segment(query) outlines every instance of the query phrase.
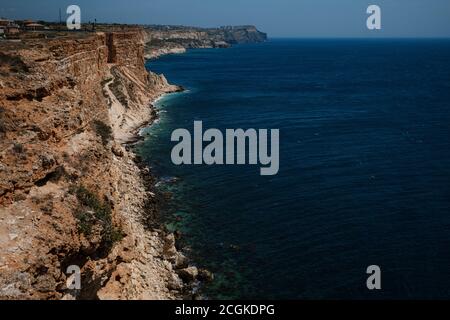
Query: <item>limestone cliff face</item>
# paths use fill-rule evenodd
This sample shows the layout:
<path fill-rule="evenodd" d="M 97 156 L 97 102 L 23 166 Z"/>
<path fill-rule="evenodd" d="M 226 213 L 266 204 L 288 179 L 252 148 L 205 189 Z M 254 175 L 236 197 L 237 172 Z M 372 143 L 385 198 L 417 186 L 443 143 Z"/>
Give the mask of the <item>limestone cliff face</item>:
<path fill-rule="evenodd" d="M 244 26 L 213 28 L 203 28 L 172 26 L 150 26 L 145 29 L 146 33 L 145 39 L 146 43 L 146 48 L 145 52 L 147 58 L 155 58 L 168 53 L 181 53 L 191 48 L 225 48 L 238 43 L 255 43 L 267 41 L 267 36 L 265 33 L 258 31 L 256 27 L 252 26 Z"/>
<path fill-rule="evenodd" d="M 182 287 L 181 281 L 173 271 L 174 264 L 179 264 L 184 259 L 173 247 L 172 240 L 160 230 L 148 227 L 145 221 L 154 221 L 156 213 L 156 197 L 146 187 L 146 180 L 134 161 L 134 155 L 120 145 L 133 139 L 133 132 L 155 117 L 149 103 L 162 93 L 179 90 L 167 83 L 164 77 L 146 71 L 144 65 L 145 32 L 116 32 L 112 33 L 80 34 L 48 40 L 29 40 L 18 43 L 4 43 L 0 49 L 0 299 L 58 299 L 62 298 L 145 299 L 174 299 Z M 82 274 L 82 291 L 68 291 L 66 268 L 71 265 L 80 266 Z"/>

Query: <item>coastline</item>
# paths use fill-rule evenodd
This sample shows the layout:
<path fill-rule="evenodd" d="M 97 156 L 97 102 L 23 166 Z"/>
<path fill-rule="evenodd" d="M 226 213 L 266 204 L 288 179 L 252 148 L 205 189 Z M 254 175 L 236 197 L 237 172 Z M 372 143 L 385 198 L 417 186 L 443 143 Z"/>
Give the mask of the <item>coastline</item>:
<path fill-rule="evenodd" d="M 155 179 L 131 149 L 130 143 L 139 138 L 139 129 L 153 122 L 157 116 L 152 103 L 166 93 L 180 91 L 180 87 L 170 85 L 165 78 L 145 69 L 144 50 L 141 34 L 136 32 L 122 32 L 108 35 L 101 33 L 83 35 L 81 40 L 66 38 L 49 39 L 43 42 L 29 40 L 21 44 L 11 44 L 1 52 L 12 64 L 19 60 L 23 68 L 15 72 L 5 74 L 1 80 L 11 84 L 9 88 L 0 87 L 1 115 L 4 126 L 0 143 L 3 150 L 0 167 L 0 221 L 10 221 L 1 225 L 0 246 L 0 299 L 88 300 L 92 299 L 115 300 L 167 300 L 189 298 L 189 284 L 193 282 L 199 271 L 188 264 L 189 260 L 176 250 L 175 236 L 166 232 L 158 222 L 158 195 L 152 187 Z M 70 290 L 66 285 L 68 279 L 67 266 L 79 266 L 81 276 L 81 290 Z M 37 91 L 35 78 L 47 79 Z M 105 45 L 107 35 L 113 39 L 112 43 Z M 115 53 L 113 62 L 108 61 L 111 52 Z M 16 127 L 14 123 L 25 123 L 24 127 Z M 16 46 L 26 48 L 17 53 Z M 36 53 L 43 57 L 35 60 Z M 47 270 L 44 276 L 40 270 Z"/>
<path fill-rule="evenodd" d="M 126 195 L 119 211 L 130 234 L 133 239 L 134 245 L 141 248 L 140 250 L 133 249 L 140 255 L 138 262 L 134 261 L 113 273 L 112 278 L 122 278 L 122 274 L 129 274 L 133 280 L 131 286 L 127 283 L 122 283 L 122 289 L 118 290 L 117 285 L 114 281 L 105 285 L 98 293 L 99 298 L 108 300 L 115 299 L 183 299 L 187 298 L 191 299 L 189 281 L 182 281 L 187 278 L 179 275 L 187 272 L 195 267 L 189 265 L 189 260 L 176 249 L 175 235 L 167 232 L 160 221 L 163 214 L 160 209 L 160 204 L 163 199 L 154 188 L 157 178 L 152 174 L 151 170 L 133 150 L 133 146 L 144 139 L 140 132 L 144 128 L 151 126 L 158 118 L 155 106 L 158 100 L 168 94 L 182 92 L 184 88 L 169 84 L 163 75 L 155 75 L 163 80 L 156 91 L 151 94 L 151 98 L 140 107 L 134 110 L 135 114 L 128 110 L 127 123 L 121 123 L 121 128 L 126 126 L 127 130 L 114 130 L 117 126 L 113 126 L 113 135 L 120 137 L 116 141 L 113 150 L 118 161 L 117 169 L 120 174 L 120 180 L 128 182 L 127 187 L 123 190 Z M 124 290 L 123 286 L 129 286 L 125 291 L 134 292 L 132 296 L 124 297 L 116 293 Z M 152 255 L 146 255 L 150 247 L 155 251 Z M 150 285 L 157 289 L 148 290 L 149 281 L 155 283 Z M 140 287 L 140 293 L 136 291 L 136 286 Z M 109 98 L 114 99 L 113 94 Z M 113 122 L 113 117 L 109 116 Z"/>
<path fill-rule="evenodd" d="M 145 68 L 145 46 L 149 32 L 133 29 L 125 30 L 78 34 L 74 37 L 59 37 L 44 39 L 25 38 L 19 42 L 7 42 L 1 50 L 3 72 L 0 81 L 8 85 L 0 86 L 0 147 L 0 221 L 6 221 L 0 227 L 0 299 L 85 300 L 97 299 L 126 300 L 199 299 L 198 282 L 209 281 L 214 277 L 208 270 L 200 269 L 177 249 L 175 234 L 166 231 L 159 219 L 163 214 L 159 208 L 159 203 L 165 200 L 154 188 L 157 179 L 132 149 L 133 145 L 145 138 L 139 133 L 143 128 L 152 125 L 157 118 L 155 105 L 165 94 L 184 91 L 181 87 L 169 84 L 165 77 Z M 71 276 L 67 270 L 74 265 L 80 269 L 81 288 L 73 291 L 67 284 Z"/>
<path fill-rule="evenodd" d="M 197 291 L 201 284 L 212 281 L 214 276 L 208 270 L 200 268 L 190 258 L 177 249 L 177 237 L 174 233 L 167 231 L 162 221 L 161 205 L 168 200 L 155 188 L 158 178 L 152 172 L 150 168 L 133 149 L 139 143 L 147 138 L 140 133 L 143 129 L 151 127 L 159 117 L 156 104 L 167 95 L 185 92 L 185 88 L 167 83 L 167 88 L 162 88 L 152 99 L 148 105 L 149 117 L 134 125 L 134 129 L 130 131 L 130 136 L 128 140 L 121 143 L 124 147 L 124 157 L 132 159 L 135 174 L 128 176 L 138 188 L 132 189 L 133 198 L 141 200 L 134 207 L 143 219 L 138 219 L 138 229 L 143 226 L 144 230 L 135 231 L 136 238 L 142 238 L 143 242 L 148 241 L 147 234 L 151 234 L 155 237 L 148 243 L 152 246 L 160 247 L 165 270 L 158 276 L 162 279 L 166 279 L 166 285 L 171 295 L 164 297 L 171 299 L 202 299 L 201 293 Z M 100 292 L 99 297 L 103 299 L 110 299 L 107 293 L 109 289 L 107 288 Z M 123 162 L 121 168 L 124 173 L 130 170 Z M 142 272 L 142 268 L 137 272 Z"/>
<path fill-rule="evenodd" d="M 177 86 L 179 89 L 172 91 L 166 92 L 168 91 L 161 92 L 160 95 L 155 98 L 151 101 L 149 106 L 151 114 L 150 118 L 147 120 L 143 120 L 141 124 L 139 124 L 133 129 L 129 132 L 130 136 L 128 139 L 122 142 L 124 146 L 133 146 L 138 143 L 144 140 L 146 138 L 142 134 L 142 130 L 152 126 L 159 118 L 158 112 L 156 108 L 155 109 L 155 104 L 166 96 L 172 94 L 186 92 L 184 88 Z"/>

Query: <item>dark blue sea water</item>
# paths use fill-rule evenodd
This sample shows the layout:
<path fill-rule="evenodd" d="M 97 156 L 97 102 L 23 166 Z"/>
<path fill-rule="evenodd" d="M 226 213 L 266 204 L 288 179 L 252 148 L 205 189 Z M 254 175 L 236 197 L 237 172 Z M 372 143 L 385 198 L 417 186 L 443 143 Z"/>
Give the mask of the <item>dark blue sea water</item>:
<path fill-rule="evenodd" d="M 450 298 L 450 41 L 432 40 L 273 40 L 263 44 L 241 45 L 228 49 L 200 49 L 147 62 L 147 67 L 155 72 L 164 73 L 171 82 L 185 86 L 188 92 L 168 96 L 158 103 L 161 120 L 147 131 L 149 137 L 140 147 L 140 151 L 162 180 L 158 187 L 173 194 L 166 213 L 167 226 L 182 233 L 190 255 L 199 264 L 207 267 L 216 274 L 216 281 L 205 288 L 205 294 L 212 298 L 285 298 L 290 299 L 359 298 Z M 192 130 L 194 120 L 202 120 L 204 128 L 280 128 L 280 170 L 277 176 L 259 176 L 259 166 L 174 166 L 170 159 L 172 131 L 178 127 Z M 374 292 L 366 288 L 366 267 L 379 264 L 382 271 L 382 290 Z M 167 177 L 179 177 L 175 184 Z"/>

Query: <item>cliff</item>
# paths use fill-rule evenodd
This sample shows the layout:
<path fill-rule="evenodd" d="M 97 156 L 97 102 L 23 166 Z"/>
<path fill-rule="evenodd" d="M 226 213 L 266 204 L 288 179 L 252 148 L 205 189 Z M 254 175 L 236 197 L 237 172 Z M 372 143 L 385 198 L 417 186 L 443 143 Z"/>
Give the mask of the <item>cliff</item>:
<path fill-rule="evenodd" d="M 172 299 L 179 298 L 184 285 L 174 270 L 187 267 L 185 258 L 175 250 L 174 237 L 159 229 L 156 222 L 158 197 L 151 189 L 151 177 L 146 169 L 139 168 L 134 155 L 123 144 L 133 139 L 135 131 L 156 116 L 150 105 L 151 101 L 163 93 L 179 90 L 176 86 L 169 85 L 164 77 L 146 71 L 144 67 L 144 32 L 139 32 L 73 34 L 52 39 L 25 40 L 21 42 L 3 42 L 0 51 L 0 299 Z M 67 289 L 67 266 L 75 265 L 81 268 L 82 284 L 80 292 Z"/>
<path fill-rule="evenodd" d="M 213 28 L 201 28 L 177 26 L 148 26 L 145 28 L 146 50 L 146 58 L 156 58 L 162 55 L 170 53 L 182 53 L 191 48 L 224 48 L 229 47 L 234 44 L 245 43 L 255 43 L 267 41 L 267 36 L 265 33 L 258 31 L 256 27 L 252 26 L 244 26 Z"/>
<path fill-rule="evenodd" d="M 164 76 L 145 70 L 144 59 L 174 52 L 182 52 L 188 48 L 225 47 L 238 43 L 265 41 L 266 35 L 251 26 L 214 29 L 160 26 L 140 27 L 102 25 L 96 33 L 26 33 L 19 42 L 2 42 L 0 49 L 0 299 L 175 299 L 192 296 L 192 289 L 198 279 L 211 280 L 212 276 L 207 270 L 199 270 L 181 253 L 176 250 L 175 235 L 166 232 L 159 223 L 159 203 L 163 197 L 153 188 L 155 181 L 151 173 L 130 150 L 128 144 L 135 141 L 137 131 L 157 116 L 151 104 L 161 94 L 182 90 L 168 83 Z M 70 290 L 67 285 L 73 280 L 67 270 L 68 266 L 78 266 L 81 270 L 81 290 Z"/>

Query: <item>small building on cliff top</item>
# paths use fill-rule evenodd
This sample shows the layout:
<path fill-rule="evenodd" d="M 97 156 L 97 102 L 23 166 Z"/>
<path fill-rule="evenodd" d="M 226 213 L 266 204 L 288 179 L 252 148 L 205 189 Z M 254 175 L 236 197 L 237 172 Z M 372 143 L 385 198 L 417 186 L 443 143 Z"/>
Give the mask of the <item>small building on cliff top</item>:
<path fill-rule="evenodd" d="M 0 35 L 3 36 L 5 35 L 10 36 L 14 36 L 20 33 L 20 26 L 13 21 L 11 20 L 5 19 L 1 18 L 3 19 L 0 19 Z"/>
<path fill-rule="evenodd" d="M 31 31 L 37 31 L 44 30 L 45 28 L 45 26 L 41 24 L 35 23 L 25 24 L 25 29 Z"/>
<path fill-rule="evenodd" d="M 5 27 L 11 24 L 13 22 L 10 20 L 4 19 L 0 19 L 0 27 Z"/>
<path fill-rule="evenodd" d="M 15 24 L 12 24 L 7 27 L 6 28 L 6 34 L 9 35 L 16 35 L 20 33 L 20 28 L 19 26 Z"/>

